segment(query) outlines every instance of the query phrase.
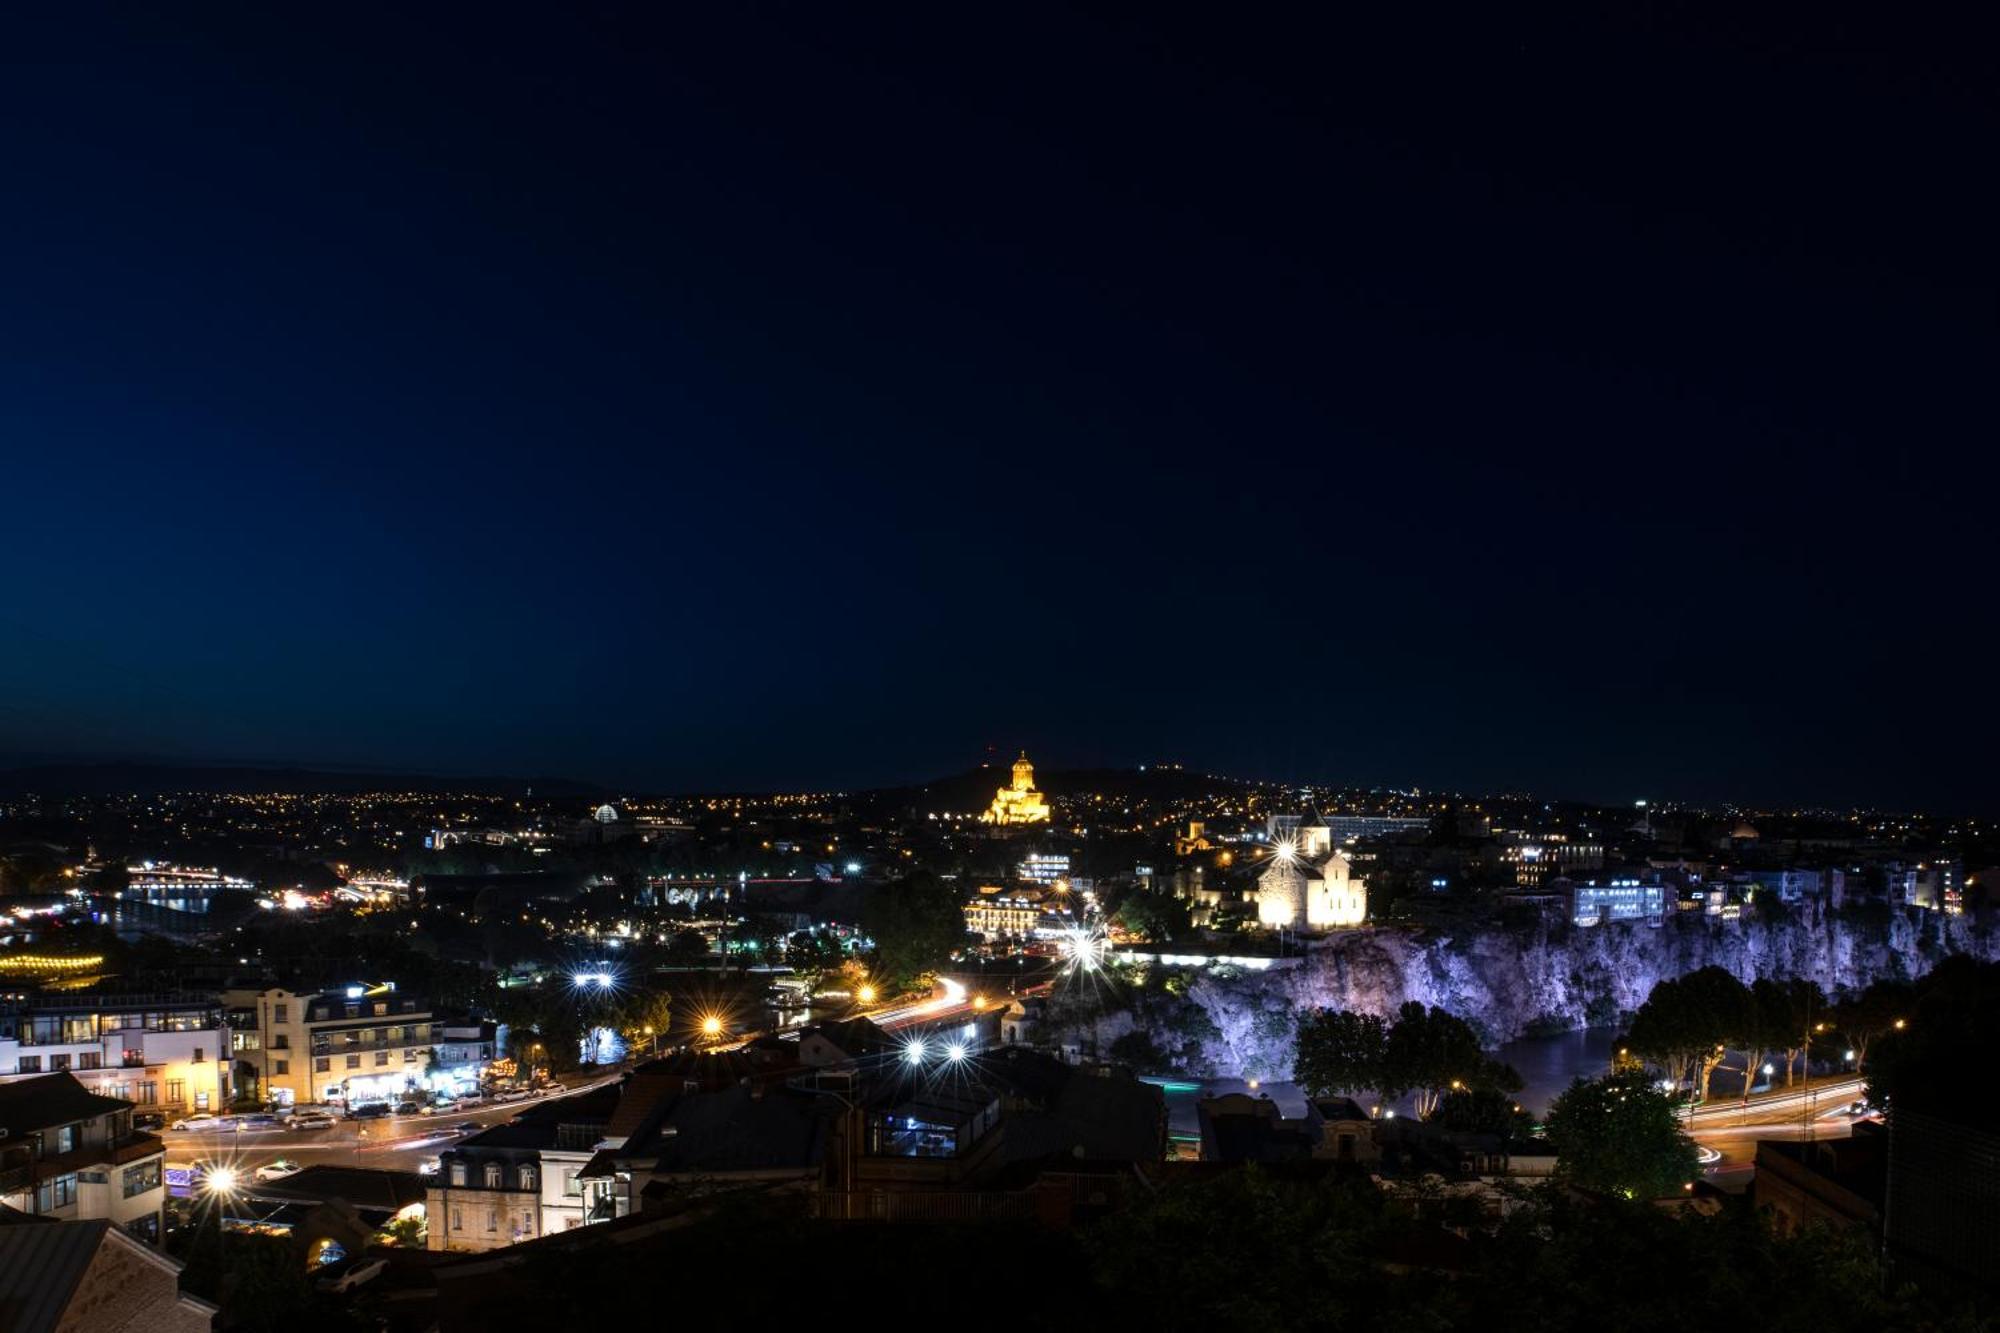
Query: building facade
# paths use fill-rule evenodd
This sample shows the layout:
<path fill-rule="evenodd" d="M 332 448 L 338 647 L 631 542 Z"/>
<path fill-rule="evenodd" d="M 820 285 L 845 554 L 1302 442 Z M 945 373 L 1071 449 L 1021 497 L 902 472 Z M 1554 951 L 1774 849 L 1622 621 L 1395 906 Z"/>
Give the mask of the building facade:
<path fill-rule="evenodd" d="M 158 1246 L 162 1232 L 164 1143 L 156 1136 L 133 1130 L 131 1102 L 92 1093 L 68 1073 L 21 1079 L 0 1086 L 0 1203 L 23 1213 L 67 1221 L 103 1219 L 131 1237 Z"/>
<path fill-rule="evenodd" d="M 997 889 L 990 894 L 982 890 L 981 896 L 963 906 L 967 931 L 980 935 L 989 941 L 1013 938 L 1027 938 L 1034 933 L 1043 915 L 1044 908 L 1039 894 L 1011 893 Z"/>
<path fill-rule="evenodd" d="M 356 985 L 323 992 L 296 992 L 281 988 L 228 991 L 223 998 L 233 1017 L 233 1056 L 240 1081 L 254 1085 L 261 1100 L 283 1106 L 334 1101 L 354 1105 L 441 1093 L 458 1094 L 476 1090 L 492 1054 L 491 1040 L 470 1034 L 475 1026 L 445 1019 L 419 998 L 399 995 L 392 984 Z"/>
<path fill-rule="evenodd" d="M 1333 851 L 1315 859 L 1290 842 L 1280 843 L 1276 852 L 1259 877 L 1256 899 L 1259 924 L 1280 929 L 1332 929 L 1360 926 L 1367 916 L 1366 879 L 1354 874 L 1351 860 L 1345 852 Z"/>
<path fill-rule="evenodd" d="M 1658 925 L 1663 919 L 1667 909 L 1667 888 L 1658 881 L 1647 882 L 1634 878 L 1613 878 L 1608 880 L 1568 882 L 1566 886 L 1570 919 L 1577 926 L 1589 927 L 1609 923 L 1644 921 Z"/>
<path fill-rule="evenodd" d="M 231 1098 L 231 1039 L 220 1004 L 212 997 L 159 993 L 69 993 L 56 991 L 26 995 L 0 1004 L 0 1082 L 54 1073 L 71 1073 L 91 1092 L 131 1103 L 137 1111 L 173 1117 L 224 1109 Z"/>

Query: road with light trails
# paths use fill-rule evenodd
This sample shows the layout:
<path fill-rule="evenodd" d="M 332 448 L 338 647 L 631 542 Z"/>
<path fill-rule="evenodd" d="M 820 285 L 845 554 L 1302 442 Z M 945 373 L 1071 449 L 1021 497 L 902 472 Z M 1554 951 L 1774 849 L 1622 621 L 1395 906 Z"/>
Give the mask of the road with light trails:
<path fill-rule="evenodd" d="M 1690 1133 L 1711 1129 L 1788 1121 L 1796 1123 L 1804 1113 L 1827 1113 L 1850 1105 L 1864 1095 L 1865 1081 L 1857 1076 L 1823 1080 L 1815 1084 L 1774 1090 L 1741 1099 L 1717 1100 L 1683 1110 L 1682 1116 Z"/>
<path fill-rule="evenodd" d="M 159 1134 L 166 1145 L 166 1165 L 171 1168 L 222 1162 L 247 1172 L 282 1158 L 307 1166 L 324 1164 L 410 1172 L 472 1131 L 460 1132 L 457 1125 L 472 1122 L 482 1129 L 509 1122 L 518 1113 L 549 1098 L 583 1092 L 621 1078 L 626 1070 L 620 1069 L 584 1083 L 523 1098 L 429 1116 L 391 1116 L 362 1121 L 343 1119 L 323 1130 L 164 1130 Z"/>
<path fill-rule="evenodd" d="M 1687 1134 L 1700 1146 L 1720 1152 L 1721 1158 L 1703 1169 L 1709 1181 L 1730 1192 L 1741 1192 L 1753 1178 L 1757 1143 L 1761 1140 L 1837 1139 L 1850 1137 L 1854 1124 L 1869 1117 L 1852 1115 L 1850 1107 L 1862 1096 L 1863 1081 L 1857 1077 L 1824 1081 L 1810 1089 L 1796 1088 L 1751 1098 L 1747 1106 L 1739 1098 L 1695 1108 L 1688 1114 Z"/>
<path fill-rule="evenodd" d="M 305 1166 L 323 1164 L 410 1171 L 468 1135 L 455 1129 L 460 1123 L 475 1122 L 482 1129 L 504 1123 L 546 1097 L 572 1095 L 622 1078 L 627 1070 L 621 1067 L 592 1081 L 527 1098 L 430 1116 L 388 1117 L 364 1121 L 340 1120 L 325 1130 L 211 1130 L 163 1131 L 169 1168 L 223 1162 L 246 1172 L 283 1158 Z M 944 995 L 913 999 L 907 997 L 858 1013 L 889 1032 L 929 1030 L 990 1013 L 1008 1001 L 971 995 L 963 985 L 946 979 Z M 765 1033 L 750 1033 L 708 1050 L 739 1050 Z M 1034 994 L 1049 989 L 1046 983 L 1019 993 Z M 787 1040 L 797 1040 L 797 1029 L 779 1034 Z"/>

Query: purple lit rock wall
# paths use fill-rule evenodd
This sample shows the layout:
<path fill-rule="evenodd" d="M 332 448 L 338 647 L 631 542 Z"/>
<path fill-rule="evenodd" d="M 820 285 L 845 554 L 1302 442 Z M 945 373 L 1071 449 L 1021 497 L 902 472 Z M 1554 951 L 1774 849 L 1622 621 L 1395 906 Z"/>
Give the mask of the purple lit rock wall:
<path fill-rule="evenodd" d="M 1144 996 L 1128 1012 L 1106 1016 L 1094 1038 L 1103 1043 L 1139 1027 L 1187 1074 L 1286 1078 L 1292 1066 L 1292 1030 L 1299 1011 L 1323 1007 L 1388 1012 L 1409 999 L 1444 1008 L 1469 1019 L 1493 1046 L 1527 1034 L 1616 1023 L 1643 1002 L 1655 982 L 1715 963 L 1747 981 L 1762 977 L 1809 976 L 1831 995 L 1884 977 L 1913 979 L 1953 952 L 2000 958 L 2000 929 L 1933 912 L 1898 908 L 1842 915 L 1807 905 L 1792 921 L 1726 921 L 1682 914 L 1654 929 L 1640 924 L 1576 928 L 1557 922 L 1512 930 L 1492 926 L 1455 932 L 1379 929 L 1342 933 L 1295 966 L 1269 972 L 1201 977 L 1180 996 Z"/>

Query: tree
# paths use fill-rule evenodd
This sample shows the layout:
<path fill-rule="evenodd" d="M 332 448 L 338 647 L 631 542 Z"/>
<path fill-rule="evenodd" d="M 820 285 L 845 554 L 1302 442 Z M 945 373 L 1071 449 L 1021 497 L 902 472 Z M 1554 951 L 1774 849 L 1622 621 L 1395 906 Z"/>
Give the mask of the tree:
<path fill-rule="evenodd" d="M 1323 1009 L 1299 1019 L 1295 1040 L 1294 1077 L 1313 1096 L 1372 1089 L 1391 1099 L 1416 1092 L 1418 1115 L 1429 1119 L 1446 1093 L 1466 1089 L 1519 1090 L 1520 1078 L 1512 1069 L 1486 1056 L 1472 1027 L 1445 1010 L 1412 1002 L 1404 1004 L 1390 1024 L 1374 1014 Z"/>
<path fill-rule="evenodd" d="M 1431 1117 L 1431 1122 L 1448 1131 L 1487 1134 L 1526 1139 L 1534 1135 L 1533 1121 L 1514 1100 L 1512 1094 L 1497 1087 L 1469 1088 L 1451 1090 L 1441 1097 Z"/>
<path fill-rule="evenodd" d="M 667 960 L 672 963 L 687 964 L 705 959 L 709 956 L 710 948 L 707 938 L 696 930 L 677 930 L 669 938 L 665 947 Z"/>
<path fill-rule="evenodd" d="M 1557 1178 L 1584 1189 L 1643 1200 L 1679 1194 L 1699 1169 L 1695 1145 L 1682 1133 L 1673 1098 L 1659 1089 L 1644 1073 L 1613 1073 L 1593 1080 L 1578 1079 L 1553 1103 L 1545 1122 L 1545 1134 L 1557 1151 Z"/>
<path fill-rule="evenodd" d="M 1729 1042 L 1741 1039 L 1750 1024 L 1750 991 L 1728 971 L 1711 965 L 1677 978 L 1668 978 L 1657 983 L 1637 1013 L 1624 1043 L 1629 1049 L 1663 1069 L 1677 1086 L 1693 1086 L 1703 1100 L 1707 1097 L 1713 1070 L 1720 1065 Z"/>
<path fill-rule="evenodd" d="M 1877 1040 L 1868 1071 L 1868 1097 L 1878 1105 L 1943 1117 L 1983 1128 L 1991 1127 L 1990 1099 L 1985 1095 L 1987 1082 L 1974 1062 L 1990 1038 L 1992 1016 L 2000 1011 L 2000 965 L 1958 955 L 1944 960 L 1915 986 L 1916 1004 L 1906 1019 L 1891 1022 L 1889 1031 Z"/>
<path fill-rule="evenodd" d="M 1114 918 L 1117 924 L 1129 933 L 1151 942 L 1169 942 L 1187 935 L 1192 929 L 1188 905 L 1180 899 L 1164 893 L 1140 891 L 1129 895 L 1120 906 Z"/>
<path fill-rule="evenodd" d="M 876 973 L 887 982 L 903 986 L 948 960 L 952 952 L 963 945 L 967 934 L 963 909 L 956 890 L 933 874 L 920 872 L 875 888 L 863 908 L 863 928 L 876 945 Z"/>
<path fill-rule="evenodd" d="M 1812 1030 L 1828 1017 L 1829 1003 L 1817 983 L 1805 978 L 1792 978 L 1784 981 L 1758 980 L 1751 988 L 1758 1043 L 1785 1054 L 1785 1083 L 1792 1085 L 1794 1066 L 1806 1053 Z"/>
<path fill-rule="evenodd" d="M 1379 1087 L 1385 1097 L 1395 1098 L 1414 1091 L 1418 1116 L 1429 1119 L 1445 1092 L 1467 1087 L 1521 1086 L 1517 1073 L 1489 1059 L 1481 1049 L 1478 1036 L 1466 1022 L 1445 1010 L 1411 1001 L 1404 1004 L 1390 1026 L 1383 1054 L 1383 1081 Z"/>
<path fill-rule="evenodd" d="M 1849 1046 L 1855 1053 L 1857 1069 L 1865 1069 L 1871 1045 L 1879 1037 L 1894 1030 L 1897 1020 L 1906 1020 L 1914 1010 L 1917 1001 L 1914 989 L 1906 983 L 1882 979 L 1842 999 L 1832 1008 L 1832 1019 Z"/>
<path fill-rule="evenodd" d="M 829 976 L 839 969 L 844 959 L 844 952 L 840 939 L 830 932 L 809 930 L 793 933 L 786 942 L 784 955 L 786 963 L 805 986 L 808 997 L 817 992 Z"/>
<path fill-rule="evenodd" d="M 1387 1026 L 1381 1016 L 1357 1011 L 1317 1010 L 1298 1019 L 1293 1077 L 1308 1093 L 1316 1097 L 1380 1088 L 1384 1080 Z"/>
<path fill-rule="evenodd" d="M 619 993 L 615 1011 L 618 1030 L 629 1048 L 652 1048 L 657 1037 L 670 1033 L 673 1013 L 670 994 L 666 991 L 650 987 L 633 987 Z"/>
<path fill-rule="evenodd" d="M 424 1249 L 427 1242 L 427 1218 L 422 1215 L 394 1218 L 382 1228 L 382 1236 L 395 1245 L 412 1249 Z"/>

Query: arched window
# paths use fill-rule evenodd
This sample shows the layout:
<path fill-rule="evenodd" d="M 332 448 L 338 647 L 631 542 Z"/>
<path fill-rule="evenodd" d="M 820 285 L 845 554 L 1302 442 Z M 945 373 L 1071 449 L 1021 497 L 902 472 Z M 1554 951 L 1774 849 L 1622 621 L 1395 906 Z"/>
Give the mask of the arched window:
<path fill-rule="evenodd" d="M 492 1189 L 500 1188 L 502 1183 L 502 1168 L 498 1162 L 490 1162 L 485 1165 L 484 1174 L 486 1187 Z"/>
<path fill-rule="evenodd" d="M 520 1187 L 525 1190 L 533 1190 L 537 1188 L 537 1176 L 535 1167 L 531 1165 L 522 1165 L 520 1169 Z"/>

